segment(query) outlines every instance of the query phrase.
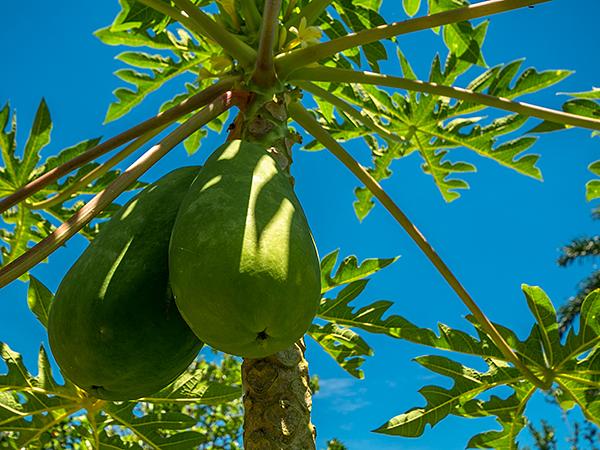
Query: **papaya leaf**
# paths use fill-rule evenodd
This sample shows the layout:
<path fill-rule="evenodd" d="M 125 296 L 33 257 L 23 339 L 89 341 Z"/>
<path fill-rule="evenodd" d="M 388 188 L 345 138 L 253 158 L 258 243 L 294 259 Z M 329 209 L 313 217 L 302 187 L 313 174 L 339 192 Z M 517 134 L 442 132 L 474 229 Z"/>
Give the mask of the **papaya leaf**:
<path fill-rule="evenodd" d="M 480 433 L 469 440 L 468 448 L 491 448 L 518 450 L 517 436 L 527 423 L 523 413 L 529 400 L 537 390 L 559 386 L 561 393 L 560 407 L 569 409 L 578 404 L 585 417 L 596 424 L 600 423 L 600 323 L 600 290 L 593 291 L 583 302 L 578 331 L 571 330 L 563 343 L 559 338 L 556 312 L 547 295 L 538 287 L 523 285 L 522 289 L 535 322 L 527 338 L 523 341 L 510 329 L 497 324 L 495 326 L 525 365 L 544 383 L 542 387 L 535 385 L 500 355 L 492 355 L 489 349 L 489 339 L 472 317 L 467 317 L 475 327 L 480 340 L 465 333 L 463 340 L 455 339 L 449 345 L 441 339 L 423 342 L 435 348 L 479 356 L 488 367 L 488 372 L 480 372 L 455 360 L 437 355 L 420 357 L 415 360 L 424 367 L 438 375 L 449 378 L 454 382 L 450 388 L 433 385 L 424 387 L 420 391 L 426 401 L 425 406 L 413 408 L 393 418 L 375 431 L 381 433 L 413 437 L 422 435 L 427 425 L 434 426 L 450 414 L 467 418 L 494 416 L 502 429 Z M 331 309 L 340 317 L 335 322 L 346 324 L 360 320 L 360 311 L 354 312 L 348 305 L 348 301 L 342 300 Z M 510 389 L 511 394 L 503 398 L 493 394 L 486 399 L 483 395 L 501 386 Z M 413 331 L 405 334 L 396 332 L 396 336 L 412 342 L 418 342 L 417 333 Z M 399 320 L 395 315 L 385 320 Z M 333 314 L 325 312 L 323 319 Z M 345 295 L 351 300 L 354 295 Z"/>
<path fill-rule="evenodd" d="M 480 356 L 493 357 L 501 357 L 499 350 L 486 338 L 479 340 L 462 331 L 453 329 L 443 324 L 438 325 L 440 336 L 436 335 L 432 330 L 418 327 L 401 316 L 395 315 L 384 316 L 393 304 L 389 301 L 379 301 L 363 307 L 356 310 L 350 303 L 360 295 L 366 286 L 367 280 L 360 280 L 352 283 L 340 291 L 335 299 L 322 299 L 318 313 L 318 317 L 346 327 L 357 328 L 373 333 L 384 334 L 390 337 L 402 339 L 415 343 L 439 349 Z"/>
<path fill-rule="evenodd" d="M 153 413 L 142 415 L 136 414 L 134 410 L 136 404 L 128 403 L 118 404 L 112 403 L 104 411 L 112 420 L 114 425 L 119 425 L 129 430 L 141 441 L 152 448 L 183 450 L 188 450 L 206 442 L 205 436 L 199 432 L 191 431 L 179 431 L 191 428 L 197 422 L 193 417 L 179 412 Z"/>
<path fill-rule="evenodd" d="M 469 188 L 463 174 L 476 171 L 473 162 L 454 160 L 455 149 L 466 148 L 478 156 L 493 160 L 506 167 L 533 178 L 543 179 L 536 165 L 539 156 L 528 152 L 537 140 L 532 136 L 511 137 L 524 128 L 529 118 L 518 115 L 507 115 L 488 120 L 485 115 L 472 116 L 487 109 L 484 105 L 427 94 L 392 92 L 368 85 L 332 83 L 319 84 L 336 96 L 357 107 L 386 131 L 388 135 L 376 135 L 378 144 L 373 144 L 374 132 L 347 118 L 341 111 L 338 117 L 315 111 L 322 124 L 337 140 L 342 141 L 363 137 L 372 153 L 373 167 L 367 169 L 376 180 L 381 181 L 392 176 L 390 166 L 394 160 L 404 158 L 414 154 L 419 155 L 423 162 L 422 168 L 425 173 L 431 175 L 445 201 L 455 201 L 460 195 L 459 191 Z M 562 70 L 538 71 L 532 68 L 521 71 L 522 61 L 515 62 L 490 68 L 479 74 L 467 84 L 467 88 L 476 92 L 512 99 L 547 88 L 563 80 L 570 72 Z M 464 36 L 448 37 L 451 50 L 443 66 L 439 56 L 434 57 L 429 76 L 429 82 L 450 86 L 476 64 L 483 64 L 479 51 L 466 56 L 474 44 L 482 48 L 488 25 L 484 22 L 472 28 L 468 33 L 473 44 L 464 41 Z M 355 212 L 362 221 L 373 207 L 372 194 L 362 186 L 356 190 Z M 415 79 L 416 75 L 403 53 L 398 49 L 398 65 L 405 77 Z M 404 144 L 390 143 L 389 135 L 404 138 Z M 319 102 L 319 109 L 325 111 L 323 102 Z"/>
<path fill-rule="evenodd" d="M 588 182 L 586 186 L 586 197 L 587 201 L 591 201 L 600 198 L 600 179 L 595 179 Z M 589 170 L 596 176 L 600 177 L 600 160 L 593 163 L 589 166 Z"/>
<path fill-rule="evenodd" d="M 238 399 L 242 397 L 242 391 L 240 386 L 233 386 L 220 383 L 207 383 L 205 379 L 205 368 L 199 368 L 194 371 L 187 371 L 171 384 L 160 391 L 148 397 L 146 397 L 141 401 L 156 403 L 174 403 L 181 404 L 192 403 L 208 405 L 215 405 L 224 403 Z"/>
<path fill-rule="evenodd" d="M 426 425 L 434 426 L 450 414 L 460 414 L 459 410 L 461 406 L 487 390 L 493 385 L 518 383 L 521 377 L 519 371 L 513 368 L 490 365 L 489 370 L 483 373 L 441 356 L 425 356 L 415 359 L 419 364 L 436 373 L 449 377 L 455 382 L 450 390 L 439 386 L 425 386 L 419 391 L 427 402 L 425 407 L 412 409 L 403 414 L 393 418 L 374 432 L 411 437 L 422 436 Z"/>
<path fill-rule="evenodd" d="M 562 105 L 563 111 L 573 114 L 599 119 L 600 117 L 600 88 L 593 88 L 592 91 L 572 93 L 561 93 L 573 97 Z M 550 132 L 570 128 L 569 126 L 548 121 L 544 121 L 528 132 L 532 134 Z M 592 131 L 592 137 L 600 136 L 600 131 Z"/>
<path fill-rule="evenodd" d="M 349 328 L 343 327 L 329 322 L 322 326 L 316 324 L 312 324 L 307 334 L 314 339 L 340 366 L 344 370 L 356 378 L 360 379 L 364 379 L 364 373 L 360 368 L 365 360 L 364 356 L 373 356 L 373 351 L 363 338 Z"/>
<path fill-rule="evenodd" d="M 59 385 L 54 378 L 46 352 L 43 345 L 40 349 L 38 364 L 38 376 L 31 375 L 23 363 L 21 355 L 15 352 L 5 344 L 0 343 L 0 357 L 8 367 L 8 372 L 0 377 L 0 431 L 14 433 L 13 437 L 19 448 L 27 447 L 38 440 L 41 436 L 58 423 L 81 409 L 81 399 L 72 384 Z"/>
<path fill-rule="evenodd" d="M 405 13 L 409 16 L 415 16 L 419 10 L 421 6 L 421 0 L 403 0 L 403 5 Z"/>
<path fill-rule="evenodd" d="M 334 276 L 334 268 L 337 262 L 339 255 L 339 248 L 321 259 L 321 264 L 322 294 L 337 287 L 363 279 L 381 270 L 390 265 L 399 259 L 399 257 L 393 258 L 366 259 L 360 264 L 355 256 L 348 256 L 341 262 Z"/>
<path fill-rule="evenodd" d="M 48 318 L 50 306 L 54 296 L 50 290 L 36 278 L 30 275 L 29 287 L 28 289 L 27 300 L 29 308 L 34 314 L 45 328 L 47 327 Z"/>

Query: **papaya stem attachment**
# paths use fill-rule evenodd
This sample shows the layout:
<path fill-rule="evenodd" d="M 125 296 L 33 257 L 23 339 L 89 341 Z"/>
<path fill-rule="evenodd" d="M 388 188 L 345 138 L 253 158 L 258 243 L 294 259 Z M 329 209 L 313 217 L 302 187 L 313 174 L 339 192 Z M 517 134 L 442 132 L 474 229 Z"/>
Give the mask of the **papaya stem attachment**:
<path fill-rule="evenodd" d="M 169 134 L 158 144 L 154 146 L 141 156 L 120 175 L 105 189 L 94 197 L 68 220 L 59 226 L 56 230 L 25 253 L 0 269 L 0 289 L 25 273 L 37 264 L 45 259 L 78 232 L 151 167 L 172 149 L 200 128 L 207 124 L 232 107 L 244 96 L 235 91 L 228 91 L 218 97 Z"/>
<path fill-rule="evenodd" d="M 431 262 L 470 311 L 484 330 L 499 349 L 506 359 L 517 367 L 525 377 L 535 385 L 543 389 L 545 385 L 520 359 L 466 290 L 450 269 L 419 230 L 365 168 L 356 161 L 318 122 L 301 104 L 296 102 L 289 105 L 288 109 L 292 118 L 326 148 L 356 176 L 382 204 L 394 218 L 398 222 Z"/>
<path fill-rule="evenodd" d="M 268 88 L 274 85 L 277 79 L 274 62 L 274 48 L 278 35 L 279 14 L 281 9 L 281 0 L 266 0 L 263 12 L 263 18 L 261 28 L 258 52 L 253 77 L 253 81 L 259 86 L 263 88 Z"/>
<path fill-rule="evenodd" d="M 508 99 L 478 92 L 467 89 L 430 82 L 374 73 L 325 67 L 317 68 L 303 68 L 293 73 L 292 79 L 340 83 L 348 83 L 367 84 L 402 89 L 458 99 L 468 102 L 476 103 L 556 123 L 595 130 L 600 130 L 600 119 L 576 115 L 561 111 Z"/>
<path fill-rule="evenodd" d="M 150 131 L 170 123 L 177 119 L 206 105 L 220 95 L 232 88 L 239 77 L 231 77 L 214 84 L 177 105 L 125 131 L 90 149 L 74 158 L 31 181 L 10 195 L 0 200 L 0 214 L 34 194 L 53 182 L 89 162 Z"/>
<path fill-rule="evenodd" d="M 339 37 L 316 45 L 278 55 L 275 60 L 277 71 L 281 80 L 285 80 L 294 70 L 330 57 L 340 52 L 385 39 L 390 39 L 396 36 L 478 18 L 551 1 L 553 0 L 489 0 L 465 7 L 407 20 L 384 25 Z"/>

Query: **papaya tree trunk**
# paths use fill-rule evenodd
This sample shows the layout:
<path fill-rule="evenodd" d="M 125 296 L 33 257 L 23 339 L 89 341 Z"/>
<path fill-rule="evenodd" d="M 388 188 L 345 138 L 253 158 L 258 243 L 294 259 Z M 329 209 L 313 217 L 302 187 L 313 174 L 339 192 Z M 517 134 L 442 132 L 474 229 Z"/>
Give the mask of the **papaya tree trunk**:
<path fill-rule="evenodd" d="M 245 450 L 315 450 L 316 429 L 311 422 L 312 394 L 309 384 L 308 362 L 305 358 L 305 344 L 303 339 L 290 347 L 266 358 L 258 359 L 244 359 L 242 366 L 243 401 L 245 410 L 243 439 Z M 245 108 L 243 107 L 230 132 L 230 139 L 240 139 L 261 145 L 278 163 L 281 169 L 289 174 L 292 161 L 291 148 L 299 137 L 289 130 L 286 95 L 270 93 L 254 97 Z"/>
<path fill-rule="evenodd" d="M 242 365 L 242 378 L 244 394 L 243 401 L 245 410 L 244 427 L 244 450 L 315 450 L 316 429 L 311 422 L 312 394 L 309 385 L 308 363 L 304 356 L 305 344 L 302 340 L 287 349 L 263 359 L 245 359 Z"/>

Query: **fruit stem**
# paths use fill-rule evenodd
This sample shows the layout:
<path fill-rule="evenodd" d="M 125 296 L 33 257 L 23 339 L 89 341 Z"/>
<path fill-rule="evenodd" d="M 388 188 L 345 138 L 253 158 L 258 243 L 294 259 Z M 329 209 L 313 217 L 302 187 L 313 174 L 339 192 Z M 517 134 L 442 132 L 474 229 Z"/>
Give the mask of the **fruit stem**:
<path fill-rule="evenodd" d="M 292 71 L 327 58 L 343 51 L 400 35 L 437 27 L 453 23 L 474 19 L 515 9 L 551 1 L 553 0 L 490 0 L 476 4 L 431 15 L 380 26 L 354 33 L 305 48 L 278 55 L 275 60 L 276 68 L 281 80 L 285 80 Z"/>
<path fill-rule="evenodd" d="M 435 83 L 409 79 L 375 73 L 325 67 L 317 68 L 304 68 L 297 71 L 292 75 L 293 79 L 341 83 L 349 83 L 368 84 L 402 89 L 458 99 L 468 102 L 476 103 L 556 123 L 595 130 L 600 130 L 600 119 L 596 119 L 511 100 L 456 87 L 442 85 Z"/>
<path fill-rule="evenodd" d="M 126 189 L 167 153 L 186 138 L 236 104 L 240 97 L 239 93 L 228 91 L 215 99 L 168 135 L 160 142 L 142 155 L 121 174 L 105 189 L 94 197 L 68 220 L 62 224 L 53 232 L 25 253 L 0 269 L 0 289 L 25 273 L 37 264 L 45 259 L 78 232 L 121 194 Z"/>
<path fill-rule="evenodd" d="M 61 165 L 47 172 L 23 186 L 12 194 L 0 200 L 0 214 L 34 194 L 53 182 L 66 175 L 72 171 L 122 145 L 148 132 L 171 122 L 206 105 L 220 95 L 232 88 L 240 77 L 229 77 L 211 86 L 165 111 L 96 146 Z"/>
<path fill-rule="evenodd" d="M 483 329 L 500 350 L 506 359 L 515 365 L 529 381 L 542 389 L 544 384 L 520 359 L 466 290 L 450 269 L 429 243 L 423 235 L 365 168 L 360 165 L 318 122 L 302 105 L 296 102 L 289 105 L 289 111 L 292 118 L 309 133 L 323 145 L 359 179 L 383 205 L 403 228 L 432 263 L 471 312 Z"/>
<path fill-rule="evenodd" d="M 258 52 L 253 77 L 253 81 L 262 88 L 268 88 L 273 86 L 277 79 L 274 62 L 274 48 L 278 35 L 279 15 L 281 8 L 281 0 L 266 0 L 263 12 L 263 18 L 261 28 Z"/>

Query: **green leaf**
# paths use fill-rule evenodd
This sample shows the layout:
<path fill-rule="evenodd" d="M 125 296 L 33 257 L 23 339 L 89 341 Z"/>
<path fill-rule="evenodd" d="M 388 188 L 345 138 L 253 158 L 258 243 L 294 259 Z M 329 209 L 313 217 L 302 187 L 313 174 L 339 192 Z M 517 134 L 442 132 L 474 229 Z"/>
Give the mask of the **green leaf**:
<path fill-rule="evenodd" d="M 186 404 L 190 403 L 208 405 L 216 405 L 232 401 L 241 398 L 242 392 L 241 387 L 206 381 L 203 368 L 192 372 L 186 372 L 171 384 L 160 391 L 150 396 L 144 398 L 143 401 L 157 403 L 169 403 Z"/>
<path fill-rule="evenodd" d="M 413 408 L 389 421 L 376 431 L 387 434 L 416 437 L 423 433 L 427 425 L 433 426 L 450 414 L 467 418 L 494 416 L 502 428 L 478 434 L 469 441 L 468 448 L 518 449 L 517 437 L 525 424 L 524 412 L 530 398 L 539 388 L 516 368 L 511 366 L 491 343 L 479 324 L 471 316 L 467 317 L 475 326 L 481 341 L 464 333 L 460 335 L 453 329 L 453 339 L 437 338 L 431 331 L 402 323 L 403 319 L 391 315 L 386 321 L 397 321 L 399 331 L 389 334 L 413 342 L 419 342 L 440 349 L 477 356 L 488 365 L 489 370 L 483 373 L 454 360 L 436 355 L 417 358 L 417 362 L 436 374 L 449 378 L 453 381 L 452 387 L 426 386 L 420 391 L 426 400 L 426 406 Z M 523 291 L 535 322 L 528 337 L 523 341 L 509 328 L 493 324 L 525 365 L 547 386 L 558 385 L 561 389 L 560 406 L 569 410 L 575 403 L 590 421 L 600 424 L 600 319 L 600 290 L 593 291 L 582 304 L 578 334 L 571 329 L 564 343 L 559 340 L 556 312 L 550 300 L 540 288 L 523 285 Z M 381 325 L 380 312 L 377 319 L 363 320 L 344 301 L 335 306 L 336 323 L 345 324 L 354 323 L 367 330 L 360 322 Z M 493 395 L 486 398 L 481 396 L 502 386 L 512 392 L 506 399 Z M 328 312 L 321 317 L 327 318 L 333 314 Z M 370 313 L 366 307 L 365 316 Z"/>
<path fill-rule="evenodd" d="M 46 328 L 48 320 L 49 310 L 54 296 L 50 290 L 46 286 L 33 276 L 30 276 L 30 280 L 27 300 L 29 308 L 35 315 L 43 326 Z"/>
<path fill-rule="evenodd" d="M 373 356 L 373 351 L 366 341 L 355 332 L 349 328 L 343 327 L 330 322 L 322 326 L 316 324 L 312 324 L 307 334 L 314 339 L 340 366 L 344 370 L 356 378 L 360 379 L 364 379 L 364 373 L 360 368 L 365 360 L 364 356 Z"/>
<path fill-rule="evenodd" d="M 563 111 L 571 114 L 598 119 L 600 118 L 600 89 L 595 87 L 592 91 L 575 93 L 562 93 L 573 98 L 565 102 L 562 107 Z M 563 130 L 572 127 L 565 125 L 547 121 L 544 121 L 528 132 L 532 134 Z M 592 137 L 600 136 L 600 132 L 596 130 L 592 132 Z"/>
<path fill-rule="evenodd" d="M 22 185 L 29 181 L 30 176 L 39 161 L 39 153 L 50 141 L 50 135 L 52 128 L 52 123 L 49 110 L 43 98 L 36 113 L 32 127 L 24 149 L 23 157 L 19 165 L 19 175 L 18 182 Z"/>
<path fill-rule="evenodd" d="M 334 268 L 337 262 L 339 255 L 339 249 L 327 255 L 321 260 L 321 292 L 324 293 L 337 287 L 363 279 L 378 272 L 398 260 L 400 257 L 392 258 L 367 259 L 359 263 L 355 256 L 348 256 L 341 262 L 334 276 Z"/>
<path fill-rule="evenodd" d="M 553 366 L 556 359 L 560 358 L 561 346 L 556 311 L 550 300 L 541 288 L 523 285 L 522 289 L 526 297 L 529 308 L 535 318 L 538 325 L 536 329 L 547 360 L 547 365 Z"/>
<path fill-rule="evenodd" d="M 416 15 L 420 8 L 421 4 L 421 0 L 403 0 L 403 4 L 404 10 L 408 16 L 412 17 Z"/>
<path fill-rule="evenodd" d="M 8 367 L 8 372 L 0 377 L 0 431 L 8 431 L 16 433 L 15 441 L 20 448 L 27 448 L 38 440 L 42 434 L 81 408 L 80 399 L 72 385 L 68 384 L 62 386 L 57 383 L 53 377 L 47 354 L 43 346 L 40 349 L 38 364 L 38 377 L 31 375 L 23 363 L 21 355 L 10 349 L 6 344 L 0 343 L 0 357 Z"/>
<path fill-rule="evenodd" d="M 591 201 L 600 198 L 600 179 L 595 179 L 597 180 L 592 180 L 587 183 L 586 188 L 586 197 L 587 201 Z M 589 170 L 596 176 L 600 177 L 600 160 L 593 163 L 589 166 Z"/>
<path fill-rule="evenodd" d="M 373 167 L 367 170 L 379 182 L 391 176 L 390 166 L 394 160 L 417 154 L 422 158 L 424 172 L 431 175 L 445 200 L 452 201 L 458 198 L 460 190 L 468 188 L 468 184 L 463 178 L 465 173 L 476 171 L 471 161 L 454 160 L 455 149 L 465 148 L 480 156 L 491 159 L 513 170 L 536 179 L 543 179 L 536 165 L 539 156 L 528 152 L 537 139 L 530 136 L 512 137 L 526 126 L 528 118 L 520 115 L 509 115 L 489 121 L 484 115 L 472 116 L 472 114 L 486 109 L 484 105 L 427 94 L 391 92 L 370 85 L 322 83 L 324 89 L 355 106 L 386 130 L 387 135 L 375 136 L 372 131 L 345 118 L 340 124 L 332 115 L 326 116 L 326 102 L 320 102 L 317 114 L 326 130 L 340 142 L 362 137 L 373 155 Z M 530 68 L 520 72 L 523 61 L 516 61 L 508 64 L 491 68 L 474 78 L 468 85 L 468 89 L 487 94 L 512 99 L 547 88 L 564 79 L 571 73 L 560 69 L 540 72 Z M 451 52 L 443 66 L 439 57 L 434 57 L 429 78 L 430 82 L 451 86 L 476 63 L 483 64 L 482 60 L 465 54 L 475 43 L 481 48 L 488 28 L 485 22 L 473 28 L 462 27 L 472 45 L 456 37 L 448 38 L 456 53 Z M 356 189 L 355 213 L 362 221 L 373 207 L 372 194 L 363 186 Z M 402 52 L 398 51 L 399 64 L 405 77 L 415 79 L 415 74 Z M 404 138 L 404 144 L 390 142 L 388 134 Z"/>
<path fill-rule="evenodd" d="M 113 420 L 115 424 L 125 427 L 133 433 L 139 440 L 153 448 L 173 450 L 188 450 L 207 441 L 203 434 L 193 431 L 183 431 L 193 426 L 197 421 L 188 415 L 179 412 L 151 413 L 140 416 L 134 412 L 135 403 L 125 403 L 121 404 L 111 404 L 104 410 Z M 164 433 L 169 430 L 168 436 Z"/>
<path fill-rule="evenodd" d="M 487 390 L 492 385 L 518 383 L 522 377 L 516 369 L 496 366 L 491 366 L 487 373 L 482 373 L 444 357 L 438 356 L 426 356 L 417 358 L 417 362 L 432 371 L 451 378 L 455 382 L 450 390 L 439 386 L 425 386 L 419 391 L 428 403 L 423 407 L 410 410 L 405 413 L 395 417 L 374 431 L 379 433 L 409 437 L 417 437 L 422 435 L 427 425 L 434 426 L 450 414 L 458 414 L 461 406 Z"/>

